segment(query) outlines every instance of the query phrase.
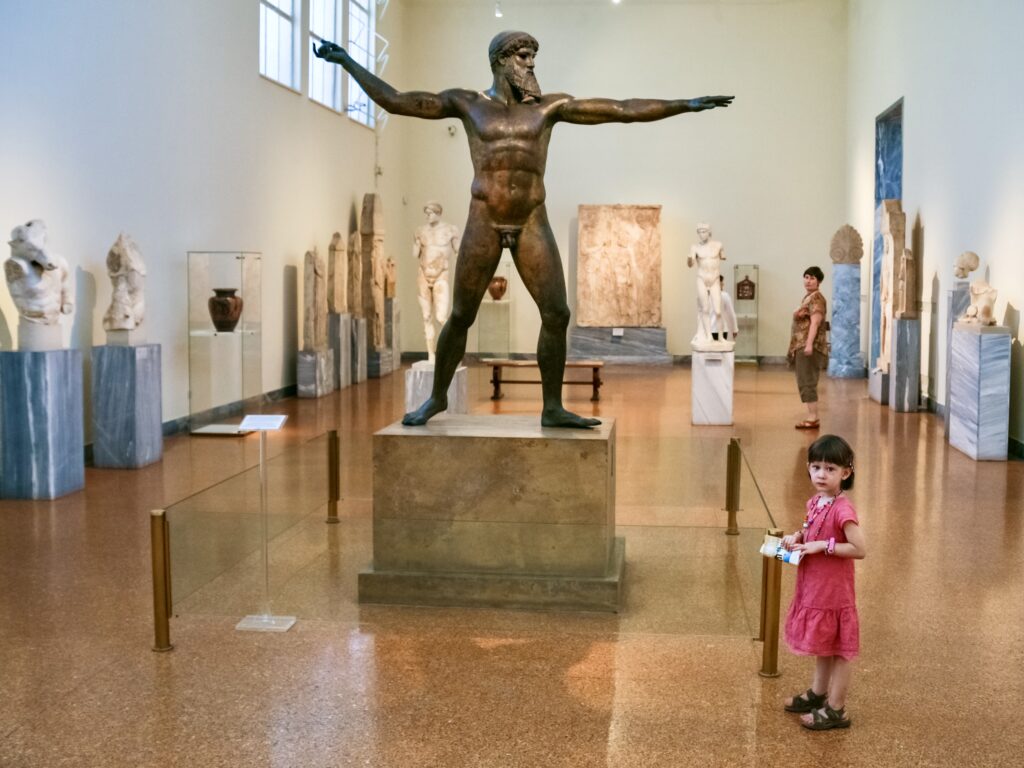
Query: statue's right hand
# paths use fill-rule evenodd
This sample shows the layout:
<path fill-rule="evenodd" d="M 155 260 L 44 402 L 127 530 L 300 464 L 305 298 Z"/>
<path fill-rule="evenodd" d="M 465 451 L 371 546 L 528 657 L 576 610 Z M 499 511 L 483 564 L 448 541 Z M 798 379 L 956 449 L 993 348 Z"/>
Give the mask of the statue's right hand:
<path fill-rule="evenodd" d="M 344 48 L 330 41 L 322 40 L 319 49 L 314 41 L 312 44 L 314 55 L 322 59 L 329 59 L 331 54 L 340 53 L 345 53 Z"/>

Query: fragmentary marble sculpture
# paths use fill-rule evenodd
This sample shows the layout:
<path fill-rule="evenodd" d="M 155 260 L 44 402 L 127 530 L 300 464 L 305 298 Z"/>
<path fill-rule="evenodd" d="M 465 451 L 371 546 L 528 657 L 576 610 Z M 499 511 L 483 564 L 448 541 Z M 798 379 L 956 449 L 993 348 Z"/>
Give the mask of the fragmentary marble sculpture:
<path fill-rule="evenodd" d="M 312 251 L 306 251 L 304 258 L 304 302 L 303 351 L 321 351 L 327 348 L 328 337 L 327 320 L 328 307 L 327 294 L 327 267 L 315 247 Z"/>
<path fill-rule="evenodd" d="M 881 232 L 883 244 L 882 264 L 879 285 L 881 308 L 879 321 L 880 337 L 880 352 L 875 366 L 884 373 L 888 373 L 891 359 L 891 330 L 896 308 L 896 286 L 900 265 L 904 263 L 905 237 L 905 217 L 898 199 L 882 200 Z"/>
<path fill-rule="evenodd" d="M 113 290 L 111 303 L 103 319 L 103 326 L 106 331 L 138 329 L 143 323 L 145 312 L 144 286 L 145 282 L 146 268 L 137 245 L 130 236 L 122 232 L 108 252 L 106 263 Z"/>
<path fill-rule="evenodd" d="M 347 294 L 348 274 L 348 267 L 345 241 L 340 232 L 334 232 L 328 250 L 327 275 L 327 297 L 328 309 L 330 313 L 341 314 L 348 311 L 348 298 Z"/>
<path fill-rule="evenodd" d="M 710 224 L 703 222 L 697 224 L 696 231 L 700 241 L 692 246 L 687 261 L 688 268 L 697 265 L 697 279 L 696 283 L 698 303 L 697 329 L 692 341 L 693 349 L 700 351 L 711 351 L 730 350 L 734 348 L 734 342 L 721 340 L 717 341 L 712 338 L 712 329 L 722 325 L 722 308 L 720 270 L 720 262 L 725 260 L 724 249 L 721 242 L 709 239 L 712 231 Z"/>
<path fill-rule="evenodd" d="M 423 209 L 428 221 L 417 229 L 414 236 L 413 255 L 418 261 L 417 295 L 422 317 L 429 361 L 433 362 L 435 358 L 437 328 L 444 325 L 451 309 L 450 284 L 450 269 L 460 244 L 460 231 L 455 225 L 441 221 L 442 206 L 435 202 L 428 202 Z"/>
<path fill-rule="evenodd" d="M 661 307 L 661 262 L 660 205 L 580 205 L 578 211 L 578 266 L 576 324 L 582 327 L 660 327 L 662 322 Z"/>
<path fill-rule="evenodd" d="M 73 304 L 67 263 L 62 257 L 49 253 L 46 248 L 47 228 L 43 221 L 36 219 L 15 228 L 10 235 L 11 257 L 4 263 L 6 282 L 19 315 L 19 345 L 23 348 L 54 348 L 49 339 L 37 347 L 32 341 L 43 327 L 57 327 L 61 314 L 72 314 Z"/>
<path fill-rule="evenodd" d="M 349 292 L 355 299 L 355 303 L 350 305 L 350 311 L 368 320 L 368 346 L 372 351 L 385 347 L 385 327 L 384 304 L 386 275 L 383 243 L 385 234 L 382 202 L 380 196 L 374 193 L 364 194 L 358 232 L 357 259 L 358 263 L 357 270 L 350 270 L 350 281 L 354 271 L 358 272 L 354 289 Z"/>
<path fill-rule="evenodd" d="M 386 287 L 387 280 L 386 273 L 386 259 L 383 254 L 382 248 L 378 248 L 375 243 L 372 255 L 372 266 L 373 284 L 372 288 L 373 306 L 373 339 L 375 348 L 380 349 L 386 346 L 386 326 L 385 309 Z"/>
<path fill-rule="evenodd" d="M 859 264 L 863 256 L 864 250 L 862 238 L 855 228 L 846 223 L 835 233 L 831 242 L 830 257 L 834 264 Z"/>
<path fill-rule="evenodd" d="M 391 257 L 387 257 L 385 263 L 385 298 L 396 298 L 397 274 L 397 265 Z"/>
<path fill-rule="evenodd" d="M 971 272 L 978 268 L 980 261 L 979 256 L 975 253 L 970 251 L 966 251 L 956 258 L 954 266 L 954 275 L 959 279 L 966 279 Z"/>
<path fill-rule="evenodd" d="M 346 291 L 347 301 L 347 311 L 351 313 L 356 317 L 363 317 L 362 294 L 362 270 L 361 237 L 358 227 L 355 231 L 351 233 L 348 244 L 347 262 L 348 266 L 347 275 L 347 287 Z"/>
<path fill-rule="evenodd" d="M 979 279 L 972 282 L 970 286 L 970 305 L 959 321 L 964 322 L 991 326 L 997 324 L 994 314 L 994 307 L 998 292 L 985 279 Z"/>

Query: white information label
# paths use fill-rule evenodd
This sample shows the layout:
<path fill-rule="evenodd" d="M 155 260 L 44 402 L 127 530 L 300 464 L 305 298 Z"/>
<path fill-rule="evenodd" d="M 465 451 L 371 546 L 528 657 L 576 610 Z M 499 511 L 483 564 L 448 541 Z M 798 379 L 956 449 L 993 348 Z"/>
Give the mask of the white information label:
<path fill-rule="evenodd" d="M 246 415 L 239 426 L 239 430 L 252 431 L 275 431 L 281 429 L 287 418 L 287 415 Z"/>
<path fill-rule="evenodd" d="M 612 328 L 612 337 L 624 337 L 624 328 L 620 327 Z"/>

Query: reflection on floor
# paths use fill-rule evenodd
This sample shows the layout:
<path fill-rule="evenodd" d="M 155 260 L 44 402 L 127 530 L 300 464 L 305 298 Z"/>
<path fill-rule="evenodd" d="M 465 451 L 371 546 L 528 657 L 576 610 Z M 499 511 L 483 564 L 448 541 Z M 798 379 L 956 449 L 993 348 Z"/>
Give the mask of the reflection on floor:
<path fill-rule="evenodd" d="M 171 438 L 162 463 L 136 472 L 88 469 L 86 491 L 52 502 L 0 502 L 0 766 L 527 766 L 1018 765 L 1024 734 L 1011 720 L 1024 701 L 1024 595 L 1023 463 L 976 463 L 944 444 L 941 422 L 929 414 L 894 414 L 867 399 L 865 381 L 823 382 L 823 428 L 847 437 L 857 451 L 855 498 L 868 539 L 869 557 L 857 566 L 863 654 L 856 662 L 850 710 L 856 724 L 848 732 L 809 734 L 781 709 L 781 697 L 807 687 L 810 663 L 782 651 L 780 679 L 757 677 L 758 540 L 768 518 L 748 474 L 744 476 L 740 537 L 724 537 L 724 447 L 730 435 L 739 435 L 765 500 L 781 527 L 795 529 L 809 490 L 802 461 L 812 436 L 792 429 L 801 412 L 791 374 L 782 369 L 737 369 L 735 427 L 691 427 L 687 368 L 610 368 L 597 406 L 568 389 L 570 408 L 618 421 L 618 523 L 627 540 L 626 609 L 620 616 L 360 606 L 354 602 L 355 573 L 370 562 L 371 434 L 402 414 L 402 375 L 371 381 L 317 401 L 288 401 L 266 409 L 290 414 L 286 429 L 269 443 L 282 468 L 270 476 L 274 538 L 271 575 L 275 609 L 301 616 L 295 628 L 282 636 L 234 632 L 239 617 L 255 609 L 262 584 L 254 542 L 254 472 L 258 438 Z M 153 654 L 148 513 L 237 475 L 209 505 L 192 500 L 178 507 L 173 653 Z M 332 427 L 342 430 L 342 523 L 327 526 L 315 501 L 325 479 L 313 460 L 293 461 L 299 445 Z M 537 388 L 516 387 L 497 406 L 488 400 L 487 369 L 475 368 L 469 386 L 475 413 L 536 413 Z M 783 601 L 788 601 L 793 572 L 785 571 Z M 300 450 L 321 455 L 317 442 Z"/>

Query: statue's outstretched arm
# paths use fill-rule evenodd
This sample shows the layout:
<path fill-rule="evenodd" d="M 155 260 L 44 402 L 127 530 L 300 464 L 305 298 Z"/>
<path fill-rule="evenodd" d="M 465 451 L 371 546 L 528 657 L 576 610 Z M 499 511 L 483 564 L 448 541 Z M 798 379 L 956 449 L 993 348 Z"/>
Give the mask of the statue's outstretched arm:
<path fill-rule="evenodd" d="M 644 99 L 615 100 L 598 98 L 594 99 L 568 99 L 559 109 L 558 116 L 562 121 L 578 124 L 596 124 L 612 122 L 619 122 L 623 123 L 656 121 L 687 112 L 698 112 L 719 107 L 727 107 L 733 100 L 734 96 L 709 96 L 700 98 L 672 100 Z"/>
<path fill-rule="evenodd" d="M 328 41 L 321 41 L 319 48 L 313 43 L 313 53 L 317 57 L 340 65 L 352 76 L 375 103 L 389 113 L 431 119 L 439 119 L 458 116 L 447 93 L 437 94 L 426 92 L 400 92 L 353 60 L 343 47 Z"/>

